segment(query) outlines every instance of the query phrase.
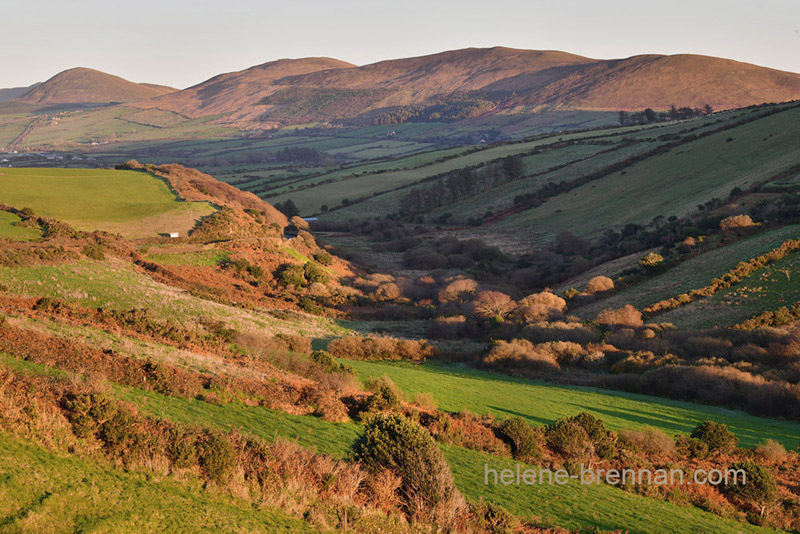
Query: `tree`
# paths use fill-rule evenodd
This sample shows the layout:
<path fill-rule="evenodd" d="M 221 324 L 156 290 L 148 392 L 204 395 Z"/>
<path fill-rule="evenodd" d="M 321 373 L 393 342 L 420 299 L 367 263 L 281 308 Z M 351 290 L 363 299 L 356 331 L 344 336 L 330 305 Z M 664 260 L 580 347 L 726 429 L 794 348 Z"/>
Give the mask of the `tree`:
<path fill-rule="evenodd" d="M 619 112 L 619 123 L 622 127 L 623 126 L 628 122 L 628 117 L 626 112 L 622 110 L 620 111 Z"/>
<path fill-rule="evenodd" d="M 294 217 L 299 215 L 299 210 L 291 199 L 287 199 L 279 208 L 284 214 L 288 218 Z"/>
<path fill-rule="evenodd" d="M 493 318 L 500 319 L 504 318 L 514 307 L 514 301 L 507 295 L 501 292 L 495 291 L 484 291 L 479 293 L 474 305 L 475 314 L 484 319 L 489 319 Z"/>
<path fill-rule="evenodd" d="M 645 118 L 648 123 L 652 123 L 657 121 L 658 117 L 655 111 L 651 108 L 648 108 L 644 110 L 644 114 Z"/>
<path fill-rule="evenodd" d="M 707 103 L 704 107 L 704 112 L 706 115 L 710 115 L 713 114 L 713 107 L 708 104 Z"/>
<path fill-rule="evenodd" d="M 653 269 L 659 266 L 664 260 L 663 256 L 657 253 L 651 252 L 639 260 L 639 264 L 643 267 L 649 269 Z"/>

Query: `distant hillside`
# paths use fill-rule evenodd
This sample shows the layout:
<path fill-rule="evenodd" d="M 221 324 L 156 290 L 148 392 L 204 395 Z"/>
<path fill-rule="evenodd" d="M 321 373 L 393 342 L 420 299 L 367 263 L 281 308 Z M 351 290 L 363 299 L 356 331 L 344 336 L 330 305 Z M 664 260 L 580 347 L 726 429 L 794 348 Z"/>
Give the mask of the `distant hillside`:
<path fill-rule="evenodd" d="M 33 104 L 97 103 L 120 102 L 127 102 L 152 98 L 175 91 L 177 89 L 153 84 L 142 84 L 131 82 L 122 78 L 91 69 L 79 67 L 64 71 L 54 76 L 45 82 L 32 87 L 17 98 L 18 101 Z"/>
<path fill-rule="evenodd" d="M 15 99 L 19 97 L 35 87 L 40 84 L 37 83 L 33 85 L 25 87 L 21 87 L 7 88 L 0 89 L 0 102 L 4 102 L 10 100 Z"/>
<path fill-rule="evenodd" d="M 160 108 L 192 117 L 222 114 L 221 122 L 247 128 L 270 127 L 282 124 L 357 119 L 366 122 L 394 123 L 409 120 L 452 120 L 485 115 L 559 109 L 606 110 L 668 109 L 671 105 L 728 109 L 768 102 L 781 102 L 800 98 L 800 75 L 724 59 L 695 55 L 647 55 L 615 60 L 598 60 L 556 51 L 531 51 L 498 47 L 487 49 L 466 49 L 413 58 L 384 61 L 360 67 L 327 58 L 276 61 L 238 72 L 220 75 L 191 88 L 137 104 L 137 107 Z"/>

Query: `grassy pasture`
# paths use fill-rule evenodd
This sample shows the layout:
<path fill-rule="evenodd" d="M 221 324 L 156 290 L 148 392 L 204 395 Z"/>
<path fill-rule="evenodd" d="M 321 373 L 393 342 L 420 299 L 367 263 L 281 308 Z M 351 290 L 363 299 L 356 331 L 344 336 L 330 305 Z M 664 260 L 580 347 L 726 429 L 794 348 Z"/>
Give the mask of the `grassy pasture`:
<path fill-rule="evenodd" d="M 0 211 L 0 239 L 8 239 L 14 241 L 26 241 L 35 239 L 41 236 L 41 232 L 36 228 L 31 228 L 20 226 L 21 219 L 16 215 L 12 213 L 4 211 Z"/>
<path fill-rule="evenodd" d="M 145 173 L 133 171 L 64 169 L 9 168 L 0 172 L 0 197 L 5 202 L 20 209 L 27 207 L 32 208 L 36 214 L 61 220 L 80 230 L 90 231 L 101 230 L 118 233 L 130 238 L 153 236 L 167 232 L 179 232 L 184 235 L 193 228 L 198 219 L 213 212 L 214 208 L 208 203 L 179 201 L 164 181 Z"/>
<path fill-rule="evenodd" d="M 566 227 L 575 234 L 593 237 L 605 229 L 623 226 L 627 223 L 647 224 L 656 216 L 686 215 L 696 210 L 696 206 L 714 197 L 725 198 L 735 186 L 746 187 L 765 181 L 775 174 L 800 162 L 800 109 L 794 108 L 677 147 L 666 153 L 651 157 L 628 168 L 550 199 L 541 206 L 518 213 L 499 223 L 502 228 L 517 229 L 535 227 L 554 234 Z"/>
<path fill-rule="evenodd" d="M 629 303 L 641 309 L 660 301 L 707 285 L 713 279 L 725 273 L 740 262 L 763 254 L 773 249 L 788 239 L 800 238 L 800 225 L 791 225 L 785 227 L 757 234 L 729 245 L 714 249 L 687 260 L 656 276 L 595 303 L 575 309 L 575 314 L 583 318 L 593 318 L 602 310 L 608 308 L 619 308 Z M 585 285 L 584 281 L 574 286 L 580 289 Z M 572 281 L 568 281 L 564 287 L 574 285 Z M 752 303 L 756 306 L 762 306 L 762 301 Z M 655 319 L 660 322 L 665 316 Z"/>
<path fill-rule="evenodd" d="M 794 253 L 744 279 L 741 283 L 721 291 L 708 298 L 698 300 L 687 305 L 667 312 L 657 318 L 661 322 L 670 322 L 682 327 L 709 328 L 715 326 L 733 325 L 767 310 L 775 310 L 783 306 L 789 307 L 800 300 L 800 254 Z"/>
<path fill-rule="evenodd" d="M 13 268 L 0 268 L 0 283 L 7 287 L 10 293 L 32 296 L 51 296 L 93 307 L 105 307 L 121 310 L 136 308 L 146 308 L 157 317 L 178 321 L 190 326 L 196 323 L 198 317 L 206 317 L 224 321 L 233 327 L 245 331 L 256 327 L 272 332 L 297 333 L 314 337 L 327 337 L 344 334 L 345 330 L 330 319 L 297 314 L 287 319 L 279 319 L 263 310 L 247 310 L 218 303 L 196 297 L 185 291 L 156 282 L 127 264 L 114 261 L 81 261 L 50 266 L 45 265 Z"/>
<path fill-rule="evenodd" d="M 1 532 L 45 532 L 49 533 L 96 532 L 134 533 L 155 532 L 265 532 L 312 532 L 317 531 L 304 521 L 291 517 L 277 508 L 267 507 L 254 508 L 252 504 L 227 496 L 206 491 L 196 482 L 181 482 L 171 478 L 162 478 L 146 472 L 126 471 L 111 466 L 59 454 L 12 436 L 3 431 L 0 435 L 0 523 Z"/>
<path fill-rule="evenodd" d="M 488 413 L 500 418 L 522 416 L 534 424 L 548 424 L 558 418 L 575 415 L 583 411 L 591 412 L 605 421 L 611 429 L 655 427 L 670 435 L 687 434 L 701 421 L 709 419 L 727 424 L 738 437 L 742 446 L 752 446 L 768 438 L 776 439 L 792 449 L 800 442 L 800 424 L 757 417 L 733 410 L 634 394 L 591 388 L 561 386 L 470 369 L 462 366 L 432 363 L 417 365 L 402 363 L 346 361 L 357 370 L 362 381 L 372 377 L 389 376 L 409 397 L 418 392 L 430 392 L 439 403 L 440 409 L 454 412 L 465 410 L 480 414 Z"/>

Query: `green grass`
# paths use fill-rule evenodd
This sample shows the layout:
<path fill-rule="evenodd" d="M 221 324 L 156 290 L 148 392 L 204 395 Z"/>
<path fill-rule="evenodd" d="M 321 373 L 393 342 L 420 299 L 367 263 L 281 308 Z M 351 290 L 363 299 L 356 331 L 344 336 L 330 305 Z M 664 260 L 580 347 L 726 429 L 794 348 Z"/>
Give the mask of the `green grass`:
<path fill-rule="evenodd" d="M 261 329 L 272 332 L 297 333 L 313 337 L 326 337 L 346 335 L 347 331 L 331 319 L 304 315 L 289 315 L 280 319 L 264 310 L 247 310 L 202 299 L 182 290 L 159 283 L 139 272 L 127 263 L 115 261 L 84 261 L 54 265 L 41 265 L 0 269 L 0 283 L 7 287 L 10 293 L 32 296 L 47 296 L 60 298 L 87 306 L 126 310 L 134 308 L 146 308 L 158 318 L 174 320 L 191 327 L 196 324 L 198 317 L 207 317 L 225 322 L 233 328 L 242 330 Z"/>
<path fill-rule="evenodd" d="M 760 233 L 720 248 L 713 249 L 687 260 L 656 276 L 595 303 L 575 309 L 574 313 L 583 318 L 594 318 L 602 310 L 608 308 L 620 308 L 626 304 L 630 304 L 642 309 L 664 299 L 670 298 L 694 289 L 700 289 L 741 262 L 763 254 L 775 248 L 788 239 L 800 238 L 800 225 L 790 225 L 785 227 Z M 583 285 L 576 285 L 579 289 L 583 289 Z M 655 320 L 662 321 L 663 315 Z"/>
<path fill-rule="evenodd" d="M 484 464 L 494 469 L 513 468 L 514 463 L 510 460 L 454 446 L 442 446 L 459 488 L 468 498 L 494 501 L 525 518 L 533 516 L 546 525 L 559 525 L 574 529 L 592 527 L 608 530 L 623 528 L 632 533 L 758 531 L 757 527 L 721 518 L 697 508 L 680 506 L 642 497 L 607 485 L 580 485 L 572 481 L 568 485 L 512 486 L 485 486 L 484 481 Z M 357 425 L 350 423 L 328 423 L 310 416 L 295 416 L 259 407 L 248 407 L 236 404 L 217 406 L 199 401 L 167 396 L 116 385 L 113 390 L 120 398 L 138 405 L 141 412 L 188 425 L 206 425 L 224 430 L 233 429 L 271 441 L 277 436 L 295 440 L 299 445 L 338 457 L 346 456 L 359 431 Z M 15 368 L 40 373 L 51 373 L 46 366 L 21 361 Z M 444 382 L 452 385 L 453 377 L 443 374 Z M 428 374 L 437 375 L 434 371 L 426 370 Z"/>
<path fill-rule="evenodd" d="M 184 235 L 195 225 L 198 219 L 213 212 L 214 208 L 206 202 L 180 202 L 163 180 L 142 172 L 99 169 L 57 169 L 11 168 L 2 170 L 0 177 L 0 197 L 6 203 L 18 208 L 32 208 L 36 214 L 61 220 L 80 230 L 90 231 L 101 230 L 122 234 L 127 237 L 145 237 L 176 231 Z"/>
<path fill-rule="evenodd" d="M 16 215 L 12 213 L 4 211 L 0 211 L 0 239 L 8 239 L 12 241 L 29 241 L 41 237 L 41 231 L 37 228 L 33 228 L 20 226 L 21 219 Z"/>
<path fill-rule="evenodd" d="M 150 473 L 120 470 L 97 462 L 55 453 L 12 436 L 3 431 L 0 435 L 0 532 L 32 532 L 45 533 L 104 532 L 127 533 L 160 532 L 311 532 L 318 531 L 305 522 L 289 516 L 281 510 L 267 507 L 255 507 L 241 500 L 204 491 L 198 482 L 180 482 L 173 479 L 157 477 Z"/>
<path fill-rule="evenodd" d="M 200 250 L 202 251 L 182 252 L 166 252 L 162 253 L 158 252 L 150 253 L 146 256 L 148 260 L 164 265 L 212 266 L 216 266 L 222 258 L 228 257 L 226 251 L 212 250 Z"/>
<path fill-rule="evenodd" d="M 708 298 L 697 300 L 689 304 L 662 314 L 656 319 L 660 322 L 669 322 L 683 327 L 706 328 L 717 326 L 730 326 L 766 311 L 773 311 L 783 306 L 790 307 L 800 300 L 800 253 L 794 253 L 745 278 L 741 283 L 720 291 Z"/>
<path fill-rule="evenodd" d="M 362 380 L 387 375 L 410 397 L 417 392 L 430 392 L 438 402 L 441 409 L 453 412 L 465 410 L 480 414 L 491 414 L 499 418 L 521 416 L 536 424 L 548 424 L 559 418 L 587 411 L 601 418 L 612 429 L 655 427 L 670 435 L 687 434 L 701 421 L 709 419 L 727 424 L 738 437 L 742 446 L 750 447 L 769 438 L 779 441 L 789 448 L 794 448 L 800 441 L 800 424 L 757 417 L 727 409 L 642 395 L 590 388 L 561 386 L 470 369 L 464 366 L 433 363 L 418 365 L 403 363 L 347 361 L 359 374 Z"/>
<path fill-rule="evenodd" d="M 726 198 L 734 187 L 748 188 L 800 162 L 800 145 L 798 141 L 798 125 L 800 121 L 800 109 L 794 108 L 734 128 L 704 137 L 628 167 L 625 171 L 612 174 L 552 198 L 540 206 L 514 215 L 500 223 L 501 227 L 511 229 L 532 228 L 554 234 L 566 228 L 578 235 L 594 237 L 607 228 L 621 227 L 628 223 L 646 224 L 657 216 L 684 216 L 696 210 L 696 206 L 712 198 Z"/>

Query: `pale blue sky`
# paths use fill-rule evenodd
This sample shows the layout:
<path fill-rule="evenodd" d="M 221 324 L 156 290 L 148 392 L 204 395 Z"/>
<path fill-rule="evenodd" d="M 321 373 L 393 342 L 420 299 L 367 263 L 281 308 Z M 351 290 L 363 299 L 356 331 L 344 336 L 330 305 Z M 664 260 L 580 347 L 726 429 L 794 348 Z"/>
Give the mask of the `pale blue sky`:
<path fill-rule="evenodd" d="M 400 0 L 393 2 L 358 0 L 264 0 L 137 0 L 1 0 L 0 5 L 0 87 L 21 86 L 44 80 L 63 69 L 78 66 L 95 68 L 136 81 L 159 83 L 185 88 L 219 73 L 233 71 L 283 57 L 329 56 L 359 64 L 468 47 L 508 46 L 517 48 L 562 50 L 595 58 L 625 57 L 645 53 L 696 53 L 725 57 L 800 73 L 800 0 L 483 0 Z"/>

